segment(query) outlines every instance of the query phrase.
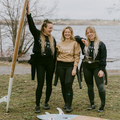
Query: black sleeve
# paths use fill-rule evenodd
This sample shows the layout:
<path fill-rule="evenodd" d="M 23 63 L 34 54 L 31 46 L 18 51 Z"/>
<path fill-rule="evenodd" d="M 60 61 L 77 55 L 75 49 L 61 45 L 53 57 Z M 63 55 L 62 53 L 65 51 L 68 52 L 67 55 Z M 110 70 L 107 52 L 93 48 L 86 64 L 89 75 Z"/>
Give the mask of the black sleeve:
<path fill-rule="evenodd" d="M 105 45 L 102 41 L 100 44 L 100 70 L 104 71 L 106 66 L 107 52 L 107 50 Z"/>
<path fill-rule="evenodd" d="M 82 37 L 81 37 L 77 35 L 78 36 L 75 36 L 76 41 L 79 43 L 82 50 L 82 54 L 84 55 L 84 51 L 83 50 L 85 46 L 81 40 L 82 39 L 86 39 Z"/>
<path fill-rule="evenodd" d="M 29 16 L 27 13 L 27 17 L 29 28 L 33 36 L 35 37 L 38 31 L 39 31 L 36 27 L 35 25 L 32 17 L 30 13 Z"/>

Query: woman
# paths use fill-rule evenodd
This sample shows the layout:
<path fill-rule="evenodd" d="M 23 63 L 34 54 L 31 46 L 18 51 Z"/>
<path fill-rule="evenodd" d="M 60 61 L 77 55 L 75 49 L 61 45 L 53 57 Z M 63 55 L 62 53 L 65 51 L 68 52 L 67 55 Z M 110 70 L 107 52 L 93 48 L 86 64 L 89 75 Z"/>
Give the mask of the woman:
<path fill-rule="evenodd" d="M 98 108 L 98 112 L 103 112 L 105 104 L 105 93 L 104 82 L 103 78 L 104 72 L 106 65 L 106 61 L 107 53 L 105 44 L 101 41 L 99 39 L 96 32 L 95 28 L 91 26 L 88 26 L 86 29 L 85 33 L 86 37 L 86 40 L 83 39 L 78 36 L 75 37 L 77 42 L 80 43 L 82 50 L 83 55 L 84 53 L 83 65 L 83 69 L 85 81 L 87 85 L 88 89 L 88 94 L 91 106 L 88 108 L 86 109 L 90 110 L 95 109 L 94 100 L 94 88 L 93 75 L 95 79 L 95 82 L 97 86 L 99 93 L 99 94 L 101 101 L 101 105 L 99 109 Z"/>
<path fill-rule="evenodd" d="M 63 97 L 65 104 L 63 108 L 66 109 L 66 112 L 70 112 L 72 111 L 71 104 L 72 106 L 73 92 L 72 86 L 74 78 L 76 74 L 76 70 L 79 62 L 80 56 L 80 45 L 75 41 L 72 28 L 68 26 L 69 27 L 64 28 L 62 32 L 61 42 L 58 43 L 56 49 L 57 47 L 57 71 L 56 69 L 57 74 L 60 79 L 62 92 Z"/>
<path fill-rule="evenodd" d="M 34 55 L 32 57 L 34 58 L 31 64 L 32 64 L 32 67 L 35 67 L 37 72 L 37 81 L 36 98 L 36 103 L 35 112 L 38 113 L 40 112 L 40 100 L 42 95 L 42 91 L 44 83 L 44 78 L 46 74 L 46 97 L 44 105 L 44 109 L 49 109 L 48 101 L 49 101 L 52 90 L 52 81 L 55 65 L 55 54 L 56 42 L 52 35 L 51 36 L 52 29 L 53 31 L 53 26 L 52 22 L 48 20 L 49 19 L 44 20 L 43 25 L 42 23 L 41 28 L 39 31 L 36 27 L 31 16 L 29 9 L 29 4 L 28 2 L 27 9 L 27 16 L 29 27 L 30 30 L 34 38 L 34 42 L 33 51 Z"/>

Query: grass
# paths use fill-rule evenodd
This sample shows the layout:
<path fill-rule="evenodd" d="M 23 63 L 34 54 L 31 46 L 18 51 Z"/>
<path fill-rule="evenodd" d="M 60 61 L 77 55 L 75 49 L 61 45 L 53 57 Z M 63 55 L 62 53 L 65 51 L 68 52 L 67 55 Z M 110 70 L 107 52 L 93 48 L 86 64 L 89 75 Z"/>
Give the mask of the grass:
<path fill-rule="evenodd" d="M 0 103 L 0 120 L 38 120 L 36 116 L 41 114 L 45 114 L 46 111 L 52 114 L 56 114 L 59 112 L 55 109 L 58 107 L 62 108 L 62 107 L 64 104 L 61 92 L 61 90 L 60 81 L 57 86 L 58 87 L 53 86 L 52 94 L 49 102 L 51 110 L 44 110 L 43 108 L 45 97 L 45 85 L 44 85 L 42 98 L 41 101 L 41 113 L 38 114 L 34 113 L 35 103 L 35 95 L 36 85 L 36 80 L 32 81 L 31 79 L 31 75 L 30 74 L 26 74 L 24 75 L 14 75 L 14 79 L 12 88 L 12 92 L 9 107 L 9 111 L 8 113 L 4 112 L 6 111 L 6 102 Z M 109 75 L 108 78 L 108 84 L 109 85 L 105 86 L 106 92 L 106 102 L 105 111 L 101 113 L 98 113 L 97 110 L 100 106 L 100 101 L 97 89 L 95 84 L 95 101 L 96 109 L 95 109 L 91 111 L 87 111 L 87 109 L 85 108 L 89 107 L 89 102 L 87 94 L 87 89 L 86 85 L 84 81 L 82 83 L 82 89 L 79 89 L 79 86 L 76 78 L 75 78 L 73 86 L 74 94 L 73 98 L 73 102 L 72 106 L 73 110 L 71 114 L 79 115 L 90 116 L 108 119 L 113 120 L 120 120 L 120 98 L 119 100 L 120 92 L 120 84 L 119 79 L 120 81 L 120 75 Z M 9 77 L 9 75 L 0 75 L 0 97 L 6 96 L 8 91 Z"/>

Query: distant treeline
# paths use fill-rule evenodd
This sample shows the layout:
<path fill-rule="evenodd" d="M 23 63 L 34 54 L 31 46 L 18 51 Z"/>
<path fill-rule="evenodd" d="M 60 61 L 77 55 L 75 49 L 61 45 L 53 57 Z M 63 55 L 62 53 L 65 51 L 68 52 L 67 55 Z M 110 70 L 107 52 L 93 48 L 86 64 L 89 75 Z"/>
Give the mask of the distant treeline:
<path fill-rule="evenodd" d="M 54 25 L 107 25 L 111 26 L 116 25 L 120 25 L 120 20 L 103 20 L 99 19 L 87 20 L 81 20 L 67 19 L 51 19 L 51 21 L 52 21 Z M 40 25 L 42 22 L 42 20 L 35 20 L 35 24 Z M 7 24 L 3 21 L 5 20 L 0 20 L 0 25 L 5 25 Z M 9 20 L 8 21 L 9 23 Z"/>

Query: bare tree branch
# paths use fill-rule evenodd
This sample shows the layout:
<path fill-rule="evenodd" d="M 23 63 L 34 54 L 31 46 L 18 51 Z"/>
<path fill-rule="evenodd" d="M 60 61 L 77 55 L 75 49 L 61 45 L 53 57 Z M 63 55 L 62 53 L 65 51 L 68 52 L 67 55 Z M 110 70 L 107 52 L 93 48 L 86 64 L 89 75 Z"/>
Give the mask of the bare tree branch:
<path fill-rule="evenodd" d="M 117 2 L 119 3 L 115 3 L 111 6 L 107 8 L 108 12 L 108 13 L 112 14 L 110 13 L 116 12 L 120 12 L 120 0 Z"/>
<path fill-rule="evenodd" d="M 3 6 L 1 10 L 0 8 L 0 19 L 3 19 L 5 24 L 7 27 L 3 28 L 5 29 L 3 34 L 4 36 L 10 38 L 8 39 L 12 40 L 13 48 L 14 48 L 16 40 L 16 38 L 18 27 L 20 16 L 23 4 L 23 0 L 0 0 L 0 2 L 2 5 Z M 46 7 L 46 2 L 42 0 L 30 0 L 30 10 L 32 14 L 33 18 L 34 18 L 38 19 L 42 21 L 41 19 L 45 18 L 43 17 L 49 17 L 47 16 L 53 15 L 57 5 L 55 2 L 55 5 L 54 3 L 52 7 L 48 9 L 47 5 Z M 30 34 L 30 31 L 28 34 L 28 28 L 27 21 L 26 18 L 23 26 L 23 31 L 21 37 L 19 48 L 19 49 L 18 53 L 21 54 L 25 54 L 30 48 L 33 45 L 34 41 L 33 43 L 33 38 Z M 38 5 L 39 3 L 39 7 Z"/>

